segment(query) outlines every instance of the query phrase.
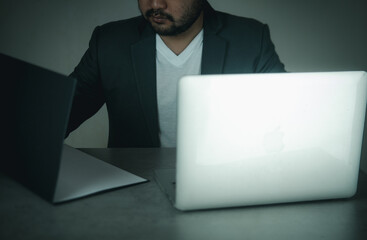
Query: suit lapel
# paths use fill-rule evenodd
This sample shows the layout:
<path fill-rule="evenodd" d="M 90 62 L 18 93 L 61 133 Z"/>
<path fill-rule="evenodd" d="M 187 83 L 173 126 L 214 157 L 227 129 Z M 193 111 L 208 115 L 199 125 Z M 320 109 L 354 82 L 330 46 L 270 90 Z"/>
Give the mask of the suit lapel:
<path fill-rule="evenodd" d="M 131 46 L 131 52 L 134 71 L 136 81 L 140 100 L 143 110 L 146 121 L 151 137 L 153 145 L 159 146 L 159 138 L 158 133 L 159 131 L 157 103 L 156 84 L 156 56 L 155 35 L 149 27 L 145 27 L 142 33 L 142 40 L 136 43 Z"/>
<path fill-rule="evenodd" d="M 209 35 L 204 35 L 203 45 L 202 62 L 201 73 L 204 74 L 219 74 L 223 73 L 224 60 L 227 46 L 226 41 L 213 34 L 207 34 Z"/>
<path fill-rule="evenodd" d="M 216 13 L 214 9 L 206 2 L 204 6 L 204 37 L 203 42 L 202 65 L 202 74 L 219 74 L 223 73 L 224 62 L 225 56 L 227 49 L 227 42 L 222 38 L 217 35 L 217 34 L 221 29 L 223 25 L 222 21 L 218 18 Z"/>

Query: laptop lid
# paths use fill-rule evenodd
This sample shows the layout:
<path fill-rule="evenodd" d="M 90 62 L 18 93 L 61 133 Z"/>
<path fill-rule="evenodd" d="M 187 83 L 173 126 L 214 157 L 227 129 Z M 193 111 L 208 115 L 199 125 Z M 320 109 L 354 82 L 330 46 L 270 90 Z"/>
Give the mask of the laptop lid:
<path fill-rule="evenodd" d="M 2 170 L 50 202 L 59 202 L 69 200 L 112 188 L 133 184 L 145 181 L 141 178 L 92 157 L 68 146 L 63 146 L 64 139 L 73 97 L 76 80 L 8 56 L 0 54 L 0 64 L 2 79 L 10 85 L 11 96 L 9 100 L 10 104 L 11 127 L 13 131 L 9 134 L 11 154 L 2 161 Z"/>
<path fill-rule="evenodd" d="M 365 115 L 367 80 L 365 72 L 329 72 L 327 73 L 290 73 L 187 76 L 179 82 L 176 193 L 176 208 L 183 210 L 253 205 L 340 198 L 353 196 L 356 191 Z"/>

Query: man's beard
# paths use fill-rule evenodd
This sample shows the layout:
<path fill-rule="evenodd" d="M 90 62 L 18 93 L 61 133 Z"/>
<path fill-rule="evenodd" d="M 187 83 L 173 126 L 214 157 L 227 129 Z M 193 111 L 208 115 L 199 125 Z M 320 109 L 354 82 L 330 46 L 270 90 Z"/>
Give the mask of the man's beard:
<path fill-rule="evenodd" d="M 161 9 L 157 9 L 155 10 L 151 9 L 145 12 L 144 16 L 148 19 L 155 16 L 164 18 L 172 23 L 168 28 L 163 26 L 163 23 L 161 27 L 158 23 L 156 24 L 151 24 L 156 33 L 163 36 L 175 36 L 186 31 L 192 26 L 199 17 L 203 9 L 203 0 L 198 0 L 191 6 L 185 9 L 184 13 L 180 19 L 174 19 L 172 15 L 166 13 Z"/>

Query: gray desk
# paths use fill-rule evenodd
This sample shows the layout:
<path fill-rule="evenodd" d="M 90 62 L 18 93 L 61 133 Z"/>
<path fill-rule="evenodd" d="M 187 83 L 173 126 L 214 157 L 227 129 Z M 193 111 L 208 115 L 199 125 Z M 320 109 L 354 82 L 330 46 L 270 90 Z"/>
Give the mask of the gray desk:
<path fill-rule="evenodd" d="M 358 193 L 355 197 L 349 200 L 318 201 L 318 202 L 276 205 L 189 212 L 185 213 L 175 210 L 155 182 L 152 170 L 157 169 L 174 167 L 175 151 L 170 149 L 82 149 L 86 152 L 97 157 L 150 180 L 150 182 L 111 191 L 67 203 L 54 206 L 43 200 L 22 186 L 0 173 L 0 239 L 99 239 L 185 239 L 189 240 L 202 239 L 214 240 L 241 239 L 333 239 L 367 239 L 367 174 L 361 173 Z"/>

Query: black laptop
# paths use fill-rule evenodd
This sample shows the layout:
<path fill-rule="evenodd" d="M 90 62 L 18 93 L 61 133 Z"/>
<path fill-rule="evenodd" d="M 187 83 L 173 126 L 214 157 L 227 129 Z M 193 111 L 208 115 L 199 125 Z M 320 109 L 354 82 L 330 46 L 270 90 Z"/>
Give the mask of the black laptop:
<path fill-rule="evenodd" d="M 67 126 L 76 83 L 75 79 L 62 75 L 0 53 L 0 65 L 1 81 L 6 92 L 3 96 L 5 96 L 6 127 L 5 131 L 6 147 L 9 156 L 1 160 L 1 167 L 2 171 L 50 202 L 55 203 L 67 201 L 110 189 L 145 182 L 146 180 L 93 157 L 78 150 L 64 144 L 64 138 Z"/>

